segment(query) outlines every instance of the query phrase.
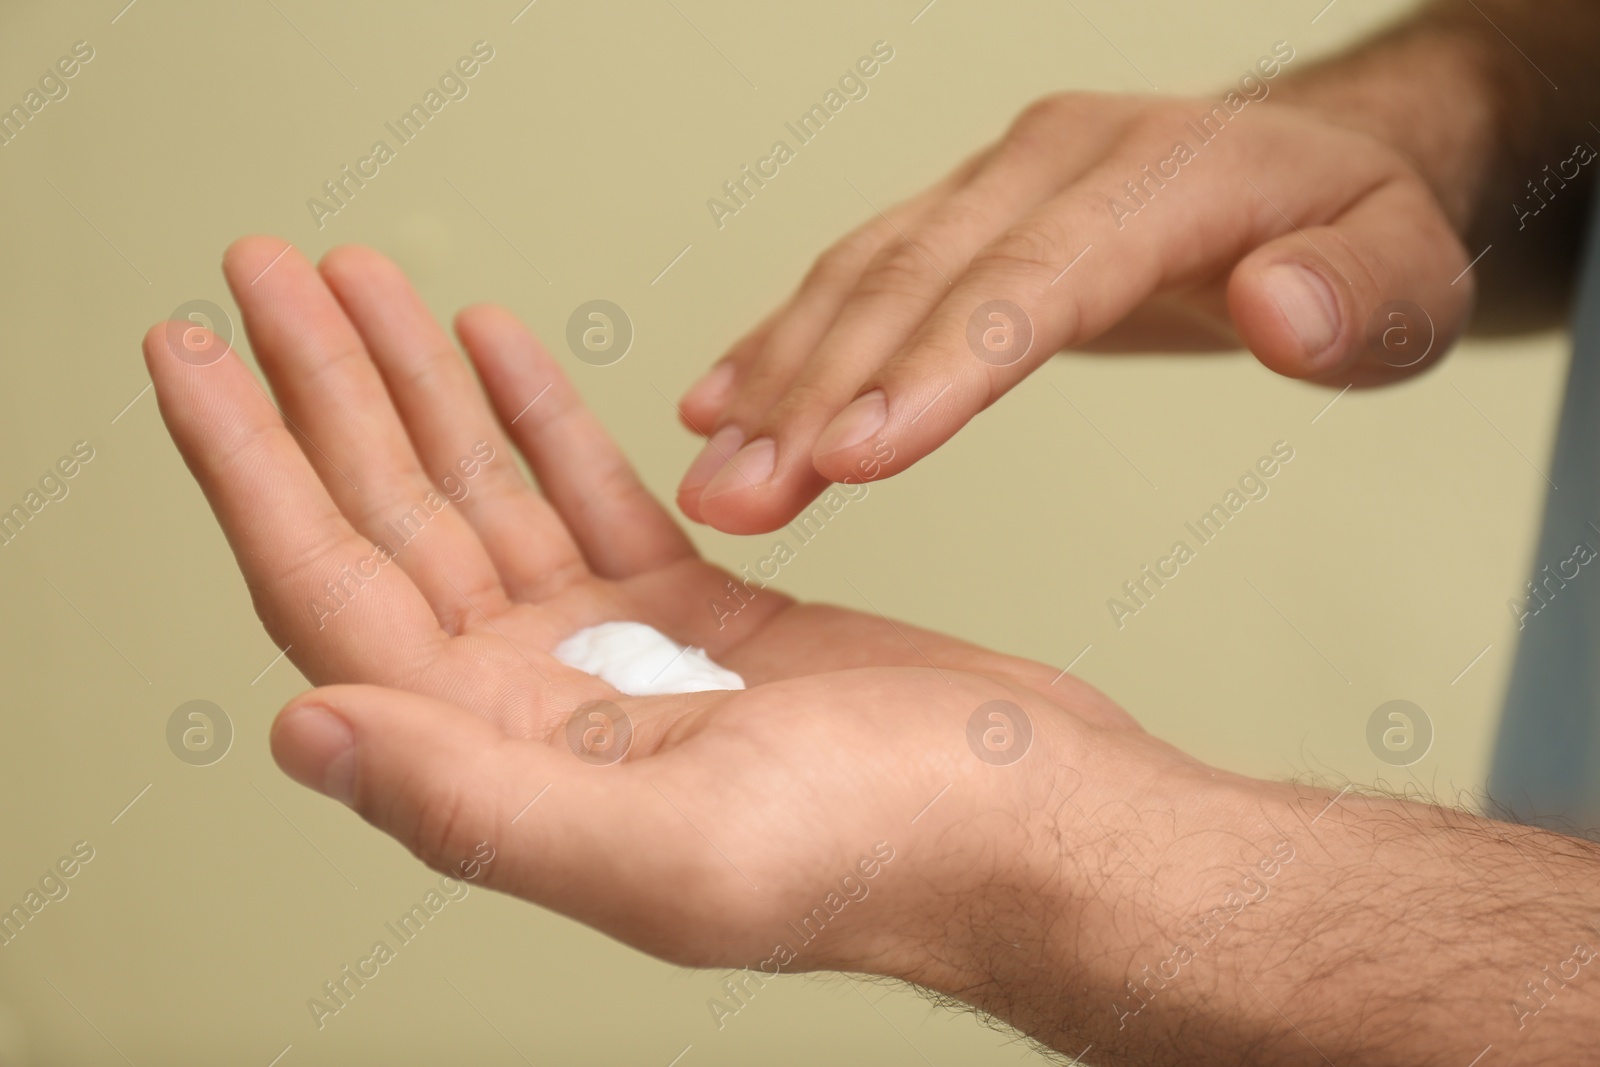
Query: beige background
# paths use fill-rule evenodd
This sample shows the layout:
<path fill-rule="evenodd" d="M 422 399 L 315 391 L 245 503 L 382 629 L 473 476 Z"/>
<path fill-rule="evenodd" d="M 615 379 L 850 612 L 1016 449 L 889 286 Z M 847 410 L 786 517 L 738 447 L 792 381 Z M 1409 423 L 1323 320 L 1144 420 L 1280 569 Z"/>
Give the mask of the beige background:
<path fill-rule="evenodd" d="M 278 774 L 265 748 L 266 723 L 303 683 L 261 632 L 220 533 L 162 429 L 136 348 L 143 329 L 194 297 L 231 306 L 216 266 L 225 242 L 246 231 L 276 232 L 316 255 L 337 242 L 367 242 L 401 259 L 441 317 L 475 299 L 507 302 L 556 345 L 576 304 L 600 296 L 624 305 L 638 329 L 633 352 L 614 368 L 568 367 L 655 489 L 667 495 L 696 448 L 666 402 L 793 284 L 821 245 L 868 214 L 852 183 L 879 205 L 912 192 L 996 132 L 1031 98 L 1061 88 L 1200 91 L 1232 79 L 1283 38 L 1307 61 L 1392 16 L 1403 4 L 1343 0 L 1312 25 L 1322 1 L 937 3 L 914 21 L 923 0 L 806 2 L 781 9 L 726 0 L 540 1 L 448 4 L 243 2 L 7 3 L 0 15 L 0 101 L 8 104 L 78 39 L 98 54 L 0 158 L 0 306 L 8 377 L 0 398 L 0 501 L 9 508 L 75 440 L 91 441 L 97 457 L 0 557 L 7 711 L 0 723 L 0 902 L 9 908 L 73 841 L 89 840 L 97 857 L 0 957 L 0 1064 L 244 1063 L 310 1064 L 444 1062 L 643 1064 L 717 1064 L 1011 1064 L 1032 1055 L 1012 1039 L 901 993 L 825 977 L 784 979 L 718 1032 L 705 1005 L 720 976 L 669 968 L 540 909 L 480 891 L 448 910 L 320 1033 L 304 1002 L 434 881 L 397 845 Z M 1565 354 L 1560 336 L 1469 346 L 1423 381 L 1327 405 L 1333 394 L 1273 377 L 1246 357 L 1059 359 L 909 475 L 875 488 L 783 573 L 792 592 L 859 606 L 847 577 L 887 613 L 1062 666 L 1086 649 L 1075 669 L 1127 705 L 1151 730 L 1222 766 L 1267 776 L 1326 774 L 1453 795 L 1481 784 L 1515 636 L 1506 606 L 1529 559 Z M 1278 439 L 1298 457 L 1220 539 L 1120 633 L 1104 602 Z M 880 38 L 897 56 L 841 116 L 719 233 L 703 203 Z M 304 203 L 479 38 L 497 58 L 321 232 Z M 1363 729 L 1375 705 L 1398 696 L 1420 702 L 1438 730 L 1432 752 L 1408 772 L 1384 768 L 1367 748 Z M 195 769 L 168 752 L 163 728 L 174 707 L 196 697 L 224 706 L 238 734 L 224 761 Z M 735 567 L 766 554 L 768 541 L 696 534 L 709 555 Z"/>

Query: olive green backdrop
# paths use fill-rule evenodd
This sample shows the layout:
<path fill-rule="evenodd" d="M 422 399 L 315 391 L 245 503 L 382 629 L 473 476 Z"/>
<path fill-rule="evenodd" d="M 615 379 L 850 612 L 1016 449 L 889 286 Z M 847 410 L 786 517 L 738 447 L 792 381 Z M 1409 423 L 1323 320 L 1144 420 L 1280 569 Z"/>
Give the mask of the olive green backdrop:
<path fill-rule="evenodd" d="M 434 876 L 355 816 L 281 777 L 265 748 L 270 716 L 305 684 L 259 629 L 224 541 L 162 428 L 137 349 L 142 330 L 192 299 L 233 307 L 217 271 L 221 249 L 239 233 L 268 230 L 316 255 L 339 242 L 366 242 L 398 258 L 441 317 L 474 300 L 506 302 L 547 338 L 654 489 L 667 496 L 696 448 L 668 402 L 794 283 L 826 241 L 946 170 L 1040 94 L 1061 89 L 1204 91 L 1231 81 L 1283 39 L 1307 62 L 1398 13 L 1394 1 L 1022 2 L 828 0 L 781 7 L 708 0 L 320 4 L 307 0 L 7 2 L 0 12 L 0 105 L 20 101 L 60 56 L 87 40 L 95 55 L 0 153 L 0 510 L 22 501 L 58 459 L 86 440 L 95 456 L 0 554 L 6 709 L 0 723 L 0 904 L 9 909 L 79 840 L 95 855 L 0 955 L 0 1064 L 366 1063 L 988 1064 L 1030 1059 L 1023 1044 L 905 993 L 830 977 L 783 978 L 718 1030 L 706 1005 L 722 976 L 668 967 L 540 909 L 480 891 L 452 905 L 319 1032 L 305 1003 L 434 883 Z M 1217 765 L 1266 776 L 1329 775 L 1452 796 L 1480 785 L 1516 632 L 1506 607 L 1528 564 L 1563 363 L 1563 337 L 1464 347 L 1435 373 L 1396 389 L 1343 396 L 1274 377 L 1246 357 L 1057 359 L 929 460 L 853 505 L 782 574 L 790 592 L 862 607 L 851 581 L 886 613 L 1075 670 L 1122 702 L 1150 729 Z M 1145 610 L 1118 630 L 1105 603 L 1279 440 L 1296 458 Z M 831 125 L 719 231 L 704 204 L 881 39 L 895 56 Z M 322 229 L 305 205 L 481 39 L 495 58 Z M 568 314 L 594 297 L 621 304 L 638 334 L 623 362 L 596 369 L 564 353 Z M 1432 750 L 1406 770 L 1380 762 L 1366 739 L 1372 710 L 1397 697 L 1417 702 L 1434 726 Z M 196 698 L 220 705 L 235 730 L 227 756 L 203 768 L 176 759 L 165 734 L 173 709 Z M 767 554 L 770 540 L 695 533 L 708 555 L 735 568 Z"/>

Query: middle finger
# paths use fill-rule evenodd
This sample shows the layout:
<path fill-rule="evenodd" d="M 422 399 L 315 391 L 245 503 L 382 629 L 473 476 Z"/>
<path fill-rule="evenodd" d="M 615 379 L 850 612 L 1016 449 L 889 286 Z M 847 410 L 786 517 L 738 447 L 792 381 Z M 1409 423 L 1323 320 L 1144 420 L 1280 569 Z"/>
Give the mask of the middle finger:
<path fill-rule="evenodd" d="M 497 574 L 479 538 L 425 474 L 359 335 L 311 264 L 299 252 L 276 237 L 247 237 L 235 242 L 224 256 L 224 272 L 241 310 L 257 359 L 304 451 L 342 513 L 365 538 L 387 547 L 427 600 L 447 633 L 461 633 L 478 612 L 490 616 L 509 605 Z"/>

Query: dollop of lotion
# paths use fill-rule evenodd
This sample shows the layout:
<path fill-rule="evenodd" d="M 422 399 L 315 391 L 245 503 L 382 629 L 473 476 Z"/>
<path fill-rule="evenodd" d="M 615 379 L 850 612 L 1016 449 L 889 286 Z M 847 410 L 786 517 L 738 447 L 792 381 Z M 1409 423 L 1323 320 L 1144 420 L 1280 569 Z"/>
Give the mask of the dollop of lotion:
<path fill-rule="evenodd" d="M 648 624 L 629 621 L 612 621 L 584 629 L 565 639 L 553 652 L 561 663 L 599 678 L 629 696 L 665 695 L 717 690 L 741 690 L 747 687 L 740 675 L 713 662 L 701 648 L 680 645 Z"/>

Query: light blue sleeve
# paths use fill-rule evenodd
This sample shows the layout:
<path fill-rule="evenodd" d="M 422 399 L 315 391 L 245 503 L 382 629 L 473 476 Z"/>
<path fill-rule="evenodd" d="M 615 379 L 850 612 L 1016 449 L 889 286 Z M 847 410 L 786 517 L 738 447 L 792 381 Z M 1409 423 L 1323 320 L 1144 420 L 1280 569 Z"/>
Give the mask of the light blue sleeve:
<path fill-rule="evenodd" d="M 1565 392 L 1550 479 L 1558 489 L 1550 490 L 1531 578 L 1538 596 L 1525 589 L 1516 609 L 1522 627 L 1489 782 L 1490 800 L 1506 807 L 1516 819 L 1600 837 L 1600 586 L 1600 560 L 1588 555 L 1600 552 L 1600 214 L 1592 203 L 1589 240 L 1575 305 L 1573 355 Z"/>

